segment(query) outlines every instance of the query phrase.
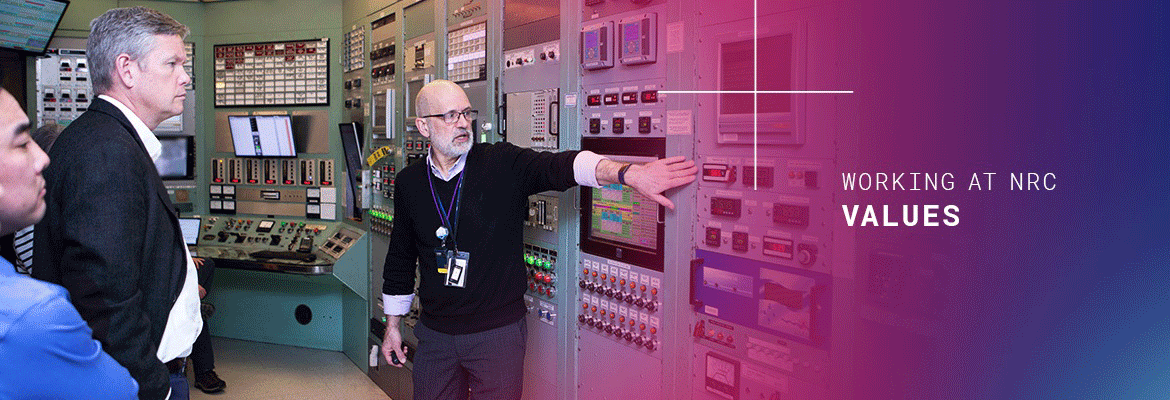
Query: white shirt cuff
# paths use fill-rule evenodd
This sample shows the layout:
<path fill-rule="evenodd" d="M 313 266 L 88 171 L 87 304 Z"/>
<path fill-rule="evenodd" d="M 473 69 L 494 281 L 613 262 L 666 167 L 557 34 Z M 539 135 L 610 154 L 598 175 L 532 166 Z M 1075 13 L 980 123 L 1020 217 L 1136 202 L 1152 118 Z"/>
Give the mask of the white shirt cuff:
<path fill-rule="evenodd" d="M 404 315 L 409 313 L 413 302 L 414 294 L 398 295 L 394 295 L 382 294 L 383 298 L 383 309 L 385 315 Z"/>
<path fill-rule="evenodd" d="M 596 171 L 597 166 L 600 161 L 608 158 L 589 151 L 582 151 L 574 158 L 574 176 L 577 183 L 582 186 L 586 186 L 596 188 L 601 187 L 597 180 Z"/>

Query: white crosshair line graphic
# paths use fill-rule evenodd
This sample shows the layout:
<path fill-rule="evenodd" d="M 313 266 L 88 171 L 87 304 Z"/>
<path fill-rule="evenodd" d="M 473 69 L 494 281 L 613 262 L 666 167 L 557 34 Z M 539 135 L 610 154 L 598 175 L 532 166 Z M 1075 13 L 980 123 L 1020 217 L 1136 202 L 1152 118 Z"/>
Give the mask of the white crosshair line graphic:
<path fill-rule="evenodd" d="M 758 176 L 759 171 L 758 148 L 758 94 L 854 94 L 853 90 L 798 90 L 776 91 L 764 91 L 758 90 L 758 41 L 759 37 L 758 28 L 758 0 L 753 0 L 753 90 L 748 91 L 714 90 L 704 91 L 700 90 L 682 91 L 678 90 L 672 91 L 660 91 L 664 94 L 753 94 L 753 131 L 752 154 L 753 167 L 752 172 L 753 190 L 758 190 L 759 181 Z"/>

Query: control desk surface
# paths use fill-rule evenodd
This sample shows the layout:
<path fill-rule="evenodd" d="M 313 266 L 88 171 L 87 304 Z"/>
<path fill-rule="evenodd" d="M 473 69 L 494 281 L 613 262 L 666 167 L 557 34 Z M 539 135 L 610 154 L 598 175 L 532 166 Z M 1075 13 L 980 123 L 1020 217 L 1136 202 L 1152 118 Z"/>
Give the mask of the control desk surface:
<path fill-rule="evenodd" d="M 265 218 L 233 216 L 203 216 L 201 220 L 197 245 L 192 247 L 192 255 L 214 259 L 217 267 L 267 271 L 309 275 L 323 275 L 332 273 L 334 264 L 364 234 L 363 230 L 335 221 L 310 221 L 287 218 Z"/>

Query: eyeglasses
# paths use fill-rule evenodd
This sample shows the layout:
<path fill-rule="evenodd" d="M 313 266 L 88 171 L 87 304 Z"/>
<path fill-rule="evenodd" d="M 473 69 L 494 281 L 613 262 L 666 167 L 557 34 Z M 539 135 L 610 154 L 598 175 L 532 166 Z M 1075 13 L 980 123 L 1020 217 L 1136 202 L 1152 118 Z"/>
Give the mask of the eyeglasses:
<path fill-rule="evenodd" d="M 469 122 L 477 119 L 479 111 L 477 110 L 467 110 L 463 111 L 449 111 L 445 113 L 422 116 L 421 118 L 441 117 L 443 122 L 447 124 L 455 124 L 458 120 L 459 116 L 465 117 Z"/>

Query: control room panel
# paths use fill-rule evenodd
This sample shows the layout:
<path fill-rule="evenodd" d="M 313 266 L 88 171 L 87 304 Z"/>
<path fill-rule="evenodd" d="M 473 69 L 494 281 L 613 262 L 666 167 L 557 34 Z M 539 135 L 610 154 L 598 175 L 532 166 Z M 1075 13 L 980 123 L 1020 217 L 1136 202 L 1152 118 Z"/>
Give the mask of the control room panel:
<path fill-rule="evenodd" d="M 336 222 L 317 222 L 300 219 L 273 219 L 225 216 L 205 216 L 201 218 L 196 255 L 215 259 L 221 267 L 259 270 L 310 275 L 331 274 L 333 265 L 365 234 L 362 230 Z"/>

